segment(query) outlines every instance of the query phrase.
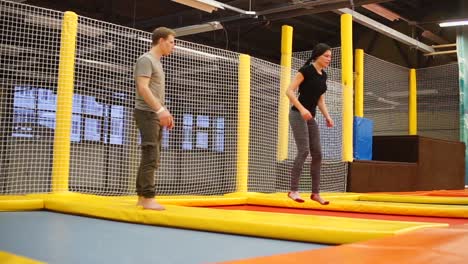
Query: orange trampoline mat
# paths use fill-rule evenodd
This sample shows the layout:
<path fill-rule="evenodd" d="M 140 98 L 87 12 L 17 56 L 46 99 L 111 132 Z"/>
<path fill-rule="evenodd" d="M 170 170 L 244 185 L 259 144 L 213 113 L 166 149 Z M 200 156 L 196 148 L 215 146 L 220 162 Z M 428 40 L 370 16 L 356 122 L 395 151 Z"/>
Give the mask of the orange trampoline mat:
<path fill-rule="evenodd" d="M 351 264 L 374 263 L 384 264 L 405 263 L 409 264 L 422 263 L 465 263 L 468 258 L 468 252 L 465 247 L 468 243 L 468 225 L 459 225 L 445 228 L 429 228 L 394 236 L 362 242 L 299 252 L 262 257 L 234 261 L 222 262 L 225 264 L 265 264 L 330 263 L 344 263 Z"/>
<path fill-rule="evenodd" d="M 468 224 L 468 218 L 453 218 L 435 217 L 417 216 L 395 215 L 378 214 L 335 211 L 316 210 L 310 209 L 291 208 L 277 207 L 261 206 L 249 205 L 234 205 L 232 206 L 210 206 L 210 208 L 233 210 L 258 211 L 265 212 L 285 213 L 294 214 L 319 215 L 324 216 L 334 216 L 338 217 L 359 218 L 369 219 L 401 221 L 422 222 L 442 223 L 446 223 L 451 225 L 464 224 Z"/>

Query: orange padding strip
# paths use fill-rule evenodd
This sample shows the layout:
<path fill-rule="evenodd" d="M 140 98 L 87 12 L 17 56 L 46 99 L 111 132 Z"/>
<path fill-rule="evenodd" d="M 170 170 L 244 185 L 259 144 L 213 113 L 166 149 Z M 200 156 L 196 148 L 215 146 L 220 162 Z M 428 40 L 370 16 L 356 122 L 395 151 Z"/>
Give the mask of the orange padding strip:
<path fill-rule="evenodd" d="M 434 263 L 465 263 L 468 259 L 468 252 L 466 248 L 468 244 L 468 225 L 461 225 L 444 228 L 429 228 L 375 240 L 313 250 L 243 260 L 224 262 L 226 264 L 277 264 L 318 263 L 342 263 L 353 264 L 372 263 L 387 264 L 403 263 L 408 264 L 423 263 L 427 264 Z"/>
<path fill-rule="evenodd" d="M 425 195 L 433 196 L 442 196 L 461 197 L 468 197 L 468 190 L 466 189 L 464 190 L 442 190 L 429 192 L 429 193 Z"/>

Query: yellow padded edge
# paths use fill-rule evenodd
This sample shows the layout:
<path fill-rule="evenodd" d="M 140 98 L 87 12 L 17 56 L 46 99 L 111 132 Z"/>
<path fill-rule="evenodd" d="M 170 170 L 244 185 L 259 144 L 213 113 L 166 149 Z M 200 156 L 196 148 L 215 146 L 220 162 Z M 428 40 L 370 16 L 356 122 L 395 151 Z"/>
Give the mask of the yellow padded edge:
<path fill-rule="evenodd" d="M 435 204 L 441 204 L 462 205 L 468 205 L 468 197 L 452 197 L 430 196 L 404 195 L 383 194 L 361 194 L 358 200 L 365 201 L 392 202 L 407 203 L 412 203 Z"/>
<path fill-rule="evenodd" d="M 158 211 L 144 210 L 128 203 L 118 203 L 108 200 L 95 200 L 92 204 L 85 200 L 49 198 L 45 200 L 45 208 L 49 210 L 115 220 L 153 225 L 237 234 L 319 243 L 336 244 L 349 243 L 387 236 L 420 228 L 440 226 L 448 226 L 445 224 L 388 221 L 335 217 L 307 215 L 294 215 L 278 213 L 244 211 L 189 207 L 166 205 L 166 211 Z"/>
<path fill-rule="evenodd" d="M 361 195 L 360 193 L 355 193 L 350 192 L 346 193 L 321 193 L 321 196 L 331 200 L 339 199 L 342 200 L 355 200 L 355 201 L 359 200 Z M 287 197 L 287 193 L 264 193 L 250 192 L 243 195 L 249 200 L 250 198 L 257 197 L 267 198 L 274 199 L 289 200 Z M 309 193 L 302 193 L 303 198 L 307 198 L 311 194 Z"/>
<path fill-rule="evenodd" d="M 281 207 L 304 208 L 333 211 L 355 212 L 366 213 L 388 214 L 401 215 L 424 216 L 451 217 L 468 218 L 468 206 L 456 205 L 402 203 L 365 201 L 359 201 L 339 199 L 330 199 L 330 204 L 326 206 L 322 206 L 315 202 L 308 200 L 304 203 L 300 204 L 288 199 L 279 199 L 266 196 L 261 196 L 250 196 L 247 202 L 248 204 Z"/>
<path fill-rule="evenodd" d="M 40 210 L 44 208 L 44 204 L 43 199 L 38 199 L 30 198 L 26 196 L 0 196 L 0 211 L 21 211 L 36 210 Z"/>
<path fill-rule="evenodd" d="M 165 205 L 196 206 L 210 206 L 233 205 L 242 205 L 246 204 L 247 198 L 244 194 L 232 193 L 230 194 L 215 196 L 157 196 L 157 201 Z M 137 196 L 101 196 L 89 194 L 84 194 L 69 192 L 61 192 L 63 193 L 43 194 L 31 194 L 26 196 L 30 198 L 41 199 L 60 199 L 80 201 L 87 201 L 91 202 L 98 201 L 110 202 L 127 204 L 131 205 L 135 205 L 137 201 Z"/>
<path fill-rule="evenodd" d="M 1 251 L 0 252 L 0 263 L 5 264 L 42 264 L 46 262 L 42 262 L 34 260 L 24 257 L 12 254 L 7 252 Z"/>
<path fill-rule="evenodd" d="M 323 210 L 402 215 L 425 216 L 451 217 L 468 218 L 468 207 L 462 205 L 466 204 L 466 198 L 454 197 L 432 197 L 404 195 L 376 194 L 342 193 L 323 193 L 324 198 L 331 200 L 331 204 L 325 207 L 311 201 L 301 204 L 294 202 L 286 198 L 286 193 L 275 193 L 271 194 L 255 193 L 232 193 L 230 194 L 215 196 L 166 196 L 158 197 L 158 201 L 166 205 L 193 206 L 208 206 L 241 205 L 245 204 L 271 206 L 297 208 L 305 208 Z M 38 210 L 44 208 L 43 199 L 55 198 L 59 199 L 83 201 L 111 201 L 118 204 L 134 205 L 136 202 L 136 196 L 128 196 L 114 197 L 91 195 L 68 192 L 63 193 L 47 194 L 34 194 L 23 196 L 0 196 L 0 211 L 31 210 Z"/>

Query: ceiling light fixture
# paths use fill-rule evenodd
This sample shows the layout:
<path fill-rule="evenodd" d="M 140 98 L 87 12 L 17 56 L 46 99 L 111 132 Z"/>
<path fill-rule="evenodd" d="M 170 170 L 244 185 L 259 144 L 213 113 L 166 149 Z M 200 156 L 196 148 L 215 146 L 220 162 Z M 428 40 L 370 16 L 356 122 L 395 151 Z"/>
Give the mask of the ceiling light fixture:
<path fill-rule="evenodd" d="M 206 12 L 211 13 L 218 10 L 219 9 L 224 9 L 224 8 L 221 3 L 211 0 L 173 0 L 171 1 L 175 2 L 189 6 Z"/>
<path fill-rule="evenodd" d="M 188 26 L 174 29 L 176 33 L 177 37 L 178 37 L 195 34 L 212 31 L 223 29 L 223 27 L 221 23 L 217 21 L 214 21 L 210 22 L 201 24 Z"/>
<path fill-rule="evenodd" d="M 206 12 L 213 13 L 211 12 L 216 11 L 219 9 L 226 9 L 237 12 L 244 15 L 253 16 L 255 17 L 257 15 L 255 11 L 246 11 L 233 6 L 228 5 L 214 0 L 171 0 L 171 1 L 186 5 Z"/>
<path fill-rule="evenodd" d="M 443 22 L 438 25 L 441 27 L 446 27 L 463 26 L 468 25 L 468 19 L 463 20 L 453 21 L 447 22 Z"/>

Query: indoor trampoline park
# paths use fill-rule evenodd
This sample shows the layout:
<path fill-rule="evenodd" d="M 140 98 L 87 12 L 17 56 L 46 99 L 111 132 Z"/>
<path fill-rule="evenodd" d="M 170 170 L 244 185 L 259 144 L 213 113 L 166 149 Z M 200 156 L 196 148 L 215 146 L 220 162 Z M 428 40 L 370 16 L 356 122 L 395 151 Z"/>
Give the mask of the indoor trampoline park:
<path fill-rule="evenodd" d="M 468 263 L 468 176 L 466 164 L 468 85 L 468 7 L 466 1 L 406 0 L 308 0 L 298 1 L 272 0 L 64 1 L 0 0 L 0 132 L 0 263 L 240 263 L 356 263 Z M 138 179 L 147 141 L 134 119 L 135 104 L 139 90 L 136 60 L 155 46 L 153 30 L 164 25 L 176 33 L 173 51 L 161 57 L 164 102 L 156 113 L 161 123 L 157 164 L 152 175 L 156 200 L 165 210 L 151 210 L 143 205 Z M 316 74 L 326 85 L 326 92 L 317 97 L 317 114 L 310 113 L 319 135 L 320 156 L 312 152 L 312 136 L 304 137 L 309 145 L 301 164 L 297 161 L 303 152 L 291 113 L 307 91 L 299 89 L 292 100 L 289 93 L 299 77 L 306 81 L 305 66 L 317 62 L 324 53 L 316 56 L 318 43 L 328 43 L 329 64 Z M 173 127 L 163 125 L 161 111 L 170 111 Z M 317 185 L 324 201 L 316 199 Z"/>

